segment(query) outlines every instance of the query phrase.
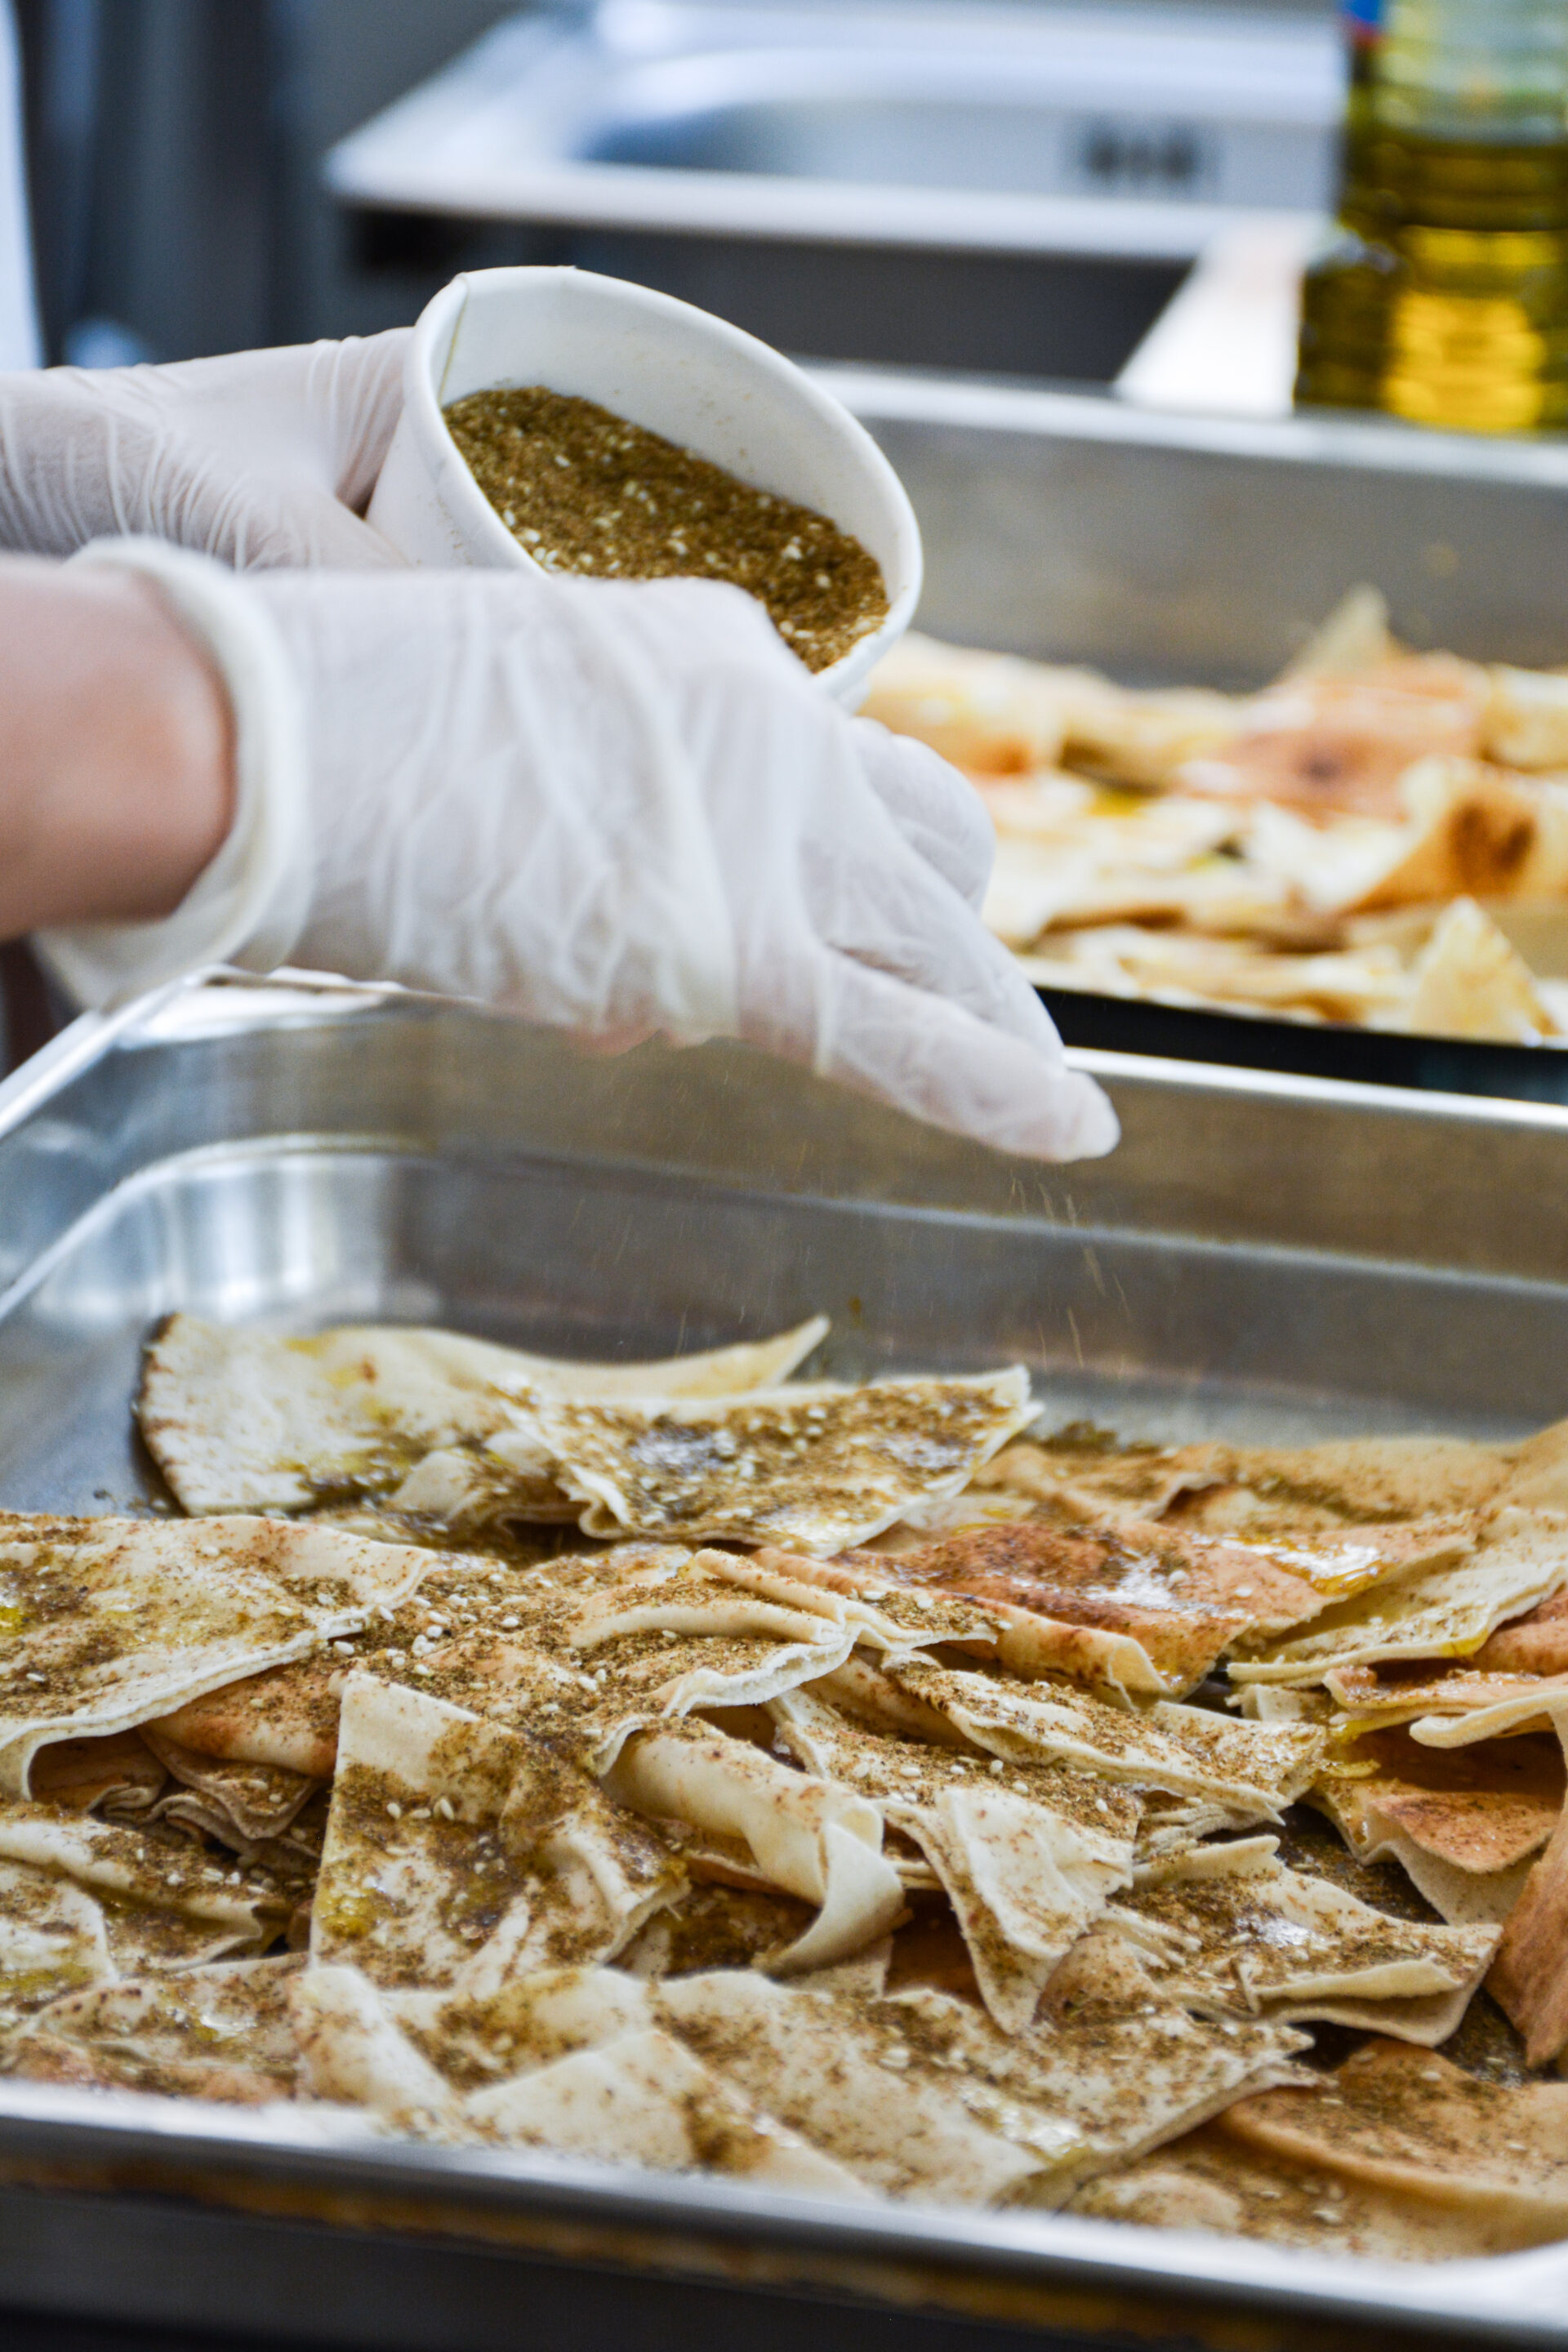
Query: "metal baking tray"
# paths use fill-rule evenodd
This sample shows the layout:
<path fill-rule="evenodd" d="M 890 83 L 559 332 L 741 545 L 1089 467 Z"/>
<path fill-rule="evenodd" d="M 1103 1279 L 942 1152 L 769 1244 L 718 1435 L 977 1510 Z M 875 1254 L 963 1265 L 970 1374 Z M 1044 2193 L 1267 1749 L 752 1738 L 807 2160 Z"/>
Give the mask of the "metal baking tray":
<path fill-rule="evenodd" d="M 826 1370 L 1028 1360 L 1054 1412 L 1163 1438 L 1226 1431 L 1283 1439 L 1415 1427 L 1502 1434 L 1541 1425 L 1568 1404 L 1568 1111 L 1088 1055 L 1121 1112 L 1125 1141 L 1107 1161 L 1052 1171 L 949 1139 L 735 1046 L 584 1059 L 547 1033 L 395 992 L 236 982 L 186 987 L 68 1031 L 0 1090 L 0 1506 L 96 1510 L 144 1506 L 157 1488 L 129 1418 L 141 1340 L 173 1308 L 292 1329 L 344 1317 L 435 1320 L 530 1346 L 611 1356 L 710 1345 L 830 1312 Z M 1050 2346 L 1308 2347 L 1331 2325 L 1342 2344 L 1560 2343 L 1566 2329 L 1568 2246 L 1481 2263 L 1410 2269 L 1049 2216 L 816 2205 L 718 2184 L 500 2153 L 321 2144 L 299 2119 L 0 2081 L 0 2309 L 264 2334 L 268 2340 L 477 2352 L 564 2336 L 647 2352 L 712 2325 L 782 2348 L 809 2326 L 827 2352 L 859 2352 L 870 2326 L 893 2326 L 920 2352 L 995 2352 L 1025 2328 Z"/>
<path fill-rule="evenodd" d="M 1395 632 L 1414 645 L 1544 667 L 1568 661 L 1568 614 L 1561 586 L 1568 544 L 1568 440 L 1483 441 L 1377 419 L 1303 415 L 1256 422 L 1152 413 L 1105 395 L 866 369 L 817 370 L 879 439 L 909 489 L 925 541 L 926 583 L 917 625 L 942 638 L 1101 669 L 1129 684 L 1195 683 L 1246 689 L 1270 678 L 1352 584 L 1370 580 L 1389 596 Z M 1399 1085 L 1568 1102 L 1568 1055 L 1557 1050 L 1420 1038 L 1184 1008 L 1057 989 L 1046 1000 L 1068 1044 Z"/>

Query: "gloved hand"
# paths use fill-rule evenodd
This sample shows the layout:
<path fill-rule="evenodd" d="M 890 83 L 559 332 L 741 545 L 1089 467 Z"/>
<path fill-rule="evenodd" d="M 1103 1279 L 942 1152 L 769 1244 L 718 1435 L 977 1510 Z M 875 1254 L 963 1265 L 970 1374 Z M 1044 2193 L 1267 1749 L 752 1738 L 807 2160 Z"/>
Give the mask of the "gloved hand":
<path fill-rule="evenodd" d="M 68 368 L 0 376 L 0 549 L 66 557 L 100 535 L 143 534 L 210 553 L 238 568 L 317 564 L 355 569 L 395 564 L 402 560 L 358 517 L 371 496 L 400 412 L 405 329 L 371 338 L 241 353 L 174 364 L 88 372 Z"/>
<path fill-rule="evenodd" d="M 612 1045 L 651 1034 L 740 1036 L 938 1124 L 1015 1151 L 1063 1159 L 1106 1151 L 1117 1138 L 1113 1113 L 1092 1081 L 1070 1072 L 1040 1003 L 973 909 L 989 862 L 989 828 L 971 788 L 928 750 L 844 717 L 781 644 L 760 608 L 738 591 L 709 583 L 594 583 L 481 572 L 232 574 L 147 543 L 92 550 L 87 559 L 149 569 L 219 659 L 237 713 L 239 809 L 230 838 L 170 923 L 47 934 L 44 948 L 77 994 L 99 1002 L 199 960 L 280 961 L 474 999 Z"/>

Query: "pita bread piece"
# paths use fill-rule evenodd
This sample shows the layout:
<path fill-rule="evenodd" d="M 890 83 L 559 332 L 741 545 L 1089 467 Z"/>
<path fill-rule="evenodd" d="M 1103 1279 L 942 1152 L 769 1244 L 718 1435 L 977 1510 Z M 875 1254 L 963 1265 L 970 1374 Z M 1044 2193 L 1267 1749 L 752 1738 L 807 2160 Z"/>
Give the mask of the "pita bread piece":
<path fill-rule="evenodd" d="M 542 1444 L 563 1489 L 584 1506 L 580 1523 L 588 1534 L 693 1541 L 715 1538 L 778 1543 L 810 1553 L 834 1552 L 881 1531 L 914 1502 L 956 1491 L 1033 1414 L 1026 1373 L 1019 1368 L 977 1378 L 891 1380 L 850 1389 L 801 1384 L 747 1398 L 688 1403 L 677 1399 L 614 1404 L 541 1403 L 532 1417 L 538 1443 L 501 1436 L 481 1450 L 487 1463 L 504 1465 L 511 1453 L 531 1472 Z"/>
<path fill-rule="evenodd" d="M 355 1674 L 344 1692 L 336 1777 L 311 1921 L 310 1956 L 318 1964 L 346 1960 L 382 1984 L 440 1987 L 496 1981 L 537 1967 L 611 1956 L 683 1885 L 683 1874 L 668 1843 L 647 1825 L 614 1808 L 584 1768 L 549 1744 L 482 1722 L 438 1698 Z"/>
<path fill-rule="evenodd" d="M 0 2032 L 7 2032 L 55 1998 L 111 1979 L 115 1972 L 100 1905 L 87 1890 L 45 1869 L 13 1862 L 0 1862 Z"/>
<path fill-rule="evenodd" d="M 1544 1851 L 1531 1868 L 1508 1920 L 1489 1983 L 1493 1997 L 1525 2039 L 1528 2063 L 1537 2067 L 1560 2058 L 1568 2046 L 1568 1812 L 1560 1812 Z M 1527 1743 L 1509 1741 L 1506 1748 Z"/>
<path fill-rule="evenodd" d="M 879 2006 L 900 2019 L 909 2045 L 931 2064 L 962 2071 L 973 2113 L 994 2116 L 1022 2109 L 1071 2124 L 1082 2136 L 1083 2147 L 1070 2161 L 1079 2178 L 1128 2160 L 1197 2125 L 1256 2086 L 1298 2079 L 1291 2058 L 1307 2045 L 1307 2037 L 1268 2021 L 1197 2019 L 1162 1998 L 1157 1980 L 1123 1932 L 1100 1924 L 1088 1931 L 1055 1974 L 1032 2029 L 1018 2037 L 1006 2036 L 971 2001 L 913 1988 Z M 1058 2203 L 1064 2185 L 1059 2178 L 1026 2185 L 1025 2201 Z"/>
<path fill-rule="evenodd" d="M 1068 2193 L 1085 2144 L 1077 2126 L 1031 2102 L 1010 2097 L 924 2056 L 908 2031 L 913 2017 L 896 2001 L 865 2002 L 786 1990 L 754 1973 L 727 1972 L 669 1981 L 652 1990 L 649 2006 L 658 2022 L 717 2074 L 881 2193 L 977 2206 L 1008 2201 L 1025 2193 L 1057 2203 Z"/>
<path fill-rule="evenodd" d="M 426 1568 L 416 1589 L 395 1605 L 378 1601 L 363 1627 L 297 1664 L 225 1685 L 158 1719 L 152 1728 L 191 1752 L 216 1761 L 326 1779 L 334 1769 L 341 1690 L 356 1666 L 381 1672 L 388 1679 L 425 1679 L 435 1675 L 428 1659 L 443 1642 L 488 1629 L 508 1633 L 538 1615 L 561 1612 L 563 1591 L 601 1576 L 607 1581 L 626 1580 L 633 1571 L 623 1551 L 600 1553 L 594 1562 L 555 1563 L 555 1571 L 467 1554 L 425 1555 Z M 652 1556 L 643 1555 L 637 1564 L 646 1572 Z"/>
<path fill-rule="evenodd" d="M 466 2114 L 489 2138 L 605 2161 L 749 2180 L 791 2193 L 868 2200 L 873 2194 L 851 2171 L 768 2116 L 714 2074 L 668 2032 L 650 2028 L 632 2032 L 468 2096 Z"/>
<path fill-rule="evenodd" d="M 970 1490 L 974 1496 L 994 1491 L 1043 1505 L 1062 1526 L 1116 1525 L 1128 1517 L 1139 1525 L 1161 1517 L 1176 1497 L 1215 1483 L 1226 1475 L 1227 1454 L 1216 1445 L 1163 1447 L 1119 1444 L 1110 1433 L 1073 1423 L 1045 1442 L 1016 1439 L 974 1473 Z M 1001 1516 L 1025 1517 L 1022 1509 Z"/>
<path fill-rule="evenodd" d="M 772 1703 L 781 1741 L 803 1767 L 872 1800 L 889 1826 L 905 1833 L 926 1857 L 952 1905 L 985 2006 L 1005 2032 L 1027 2027 L 1054 1969 L 1116 1889 L 1131 1885 L 1138 1803 L 1129 1794 L 1057 1767 L 1024 1766 L 894 1738 L 857 1726 L 814 1693 L 797 1691 Z"/>
<path fill-rule="evenodd" d="M 31 1789 L 37 1800 L 72 1811 L 98 1812 L 110 1819 L 145 1821 L 167 1785 L 167 1772 L 137 1730 L 95 1738 L 57 1742 L 39 1751 L 32 1766 Z"/>
<path fill-rule="evenodd" d="M 1567 1590 L 1552 1594 L 1521 1617 L 1500 1625 L 1468 1663 L 1476 1673 L 1550 1676 L 1568 1675 L 1568 1593 Z"/>
<path fill-rule="evenodd" d="M 1315 1778 L 1324 1748 L 1324 1735 L 1310 1726 L 1238 1724 L 1202 1709 L 1161 1702 L 1142 1715 L 1110 1706 L 1069 1685 L 1019 1684 L 910 1658 L 887 1661 L 885 1675 L 905 1695 L 944 1717 L 969 1742 L 1004 1761 L 1063 1763 L 1105 1780 L 1231 1808 L 1241 1820 L 1270 1820 Z"/>
<path fill-rule="evenodd" d="M 816 1906 L 816 1917 L 794 1943 L 767 1956 L 767 1966 L 784 1975 L 819 1968 L 853 1956 L 885 1936 L 903 1913 L 903 1891 L 899 1874 L 882 1853 L 883 1822 L 877 1806 L 848 1786 L 792 1769 L 769 1752 L 690 1718 L 636 1734 L 623 1748 L 605 1785 L 618 1802 L 657 1821 L 680 1823 L 699 1833 L 701 1852 L 755 1869 L 762 1883 Z"/>
<path fill-rule="evenodd" d="M 416 1549 L 378 1544 L 336 1531 L 250 1518 L 180 1522 L 8 1517 L 0 1519 L 0 1790 L 25 1794 L 33 1756 L 55 1739 L 105 1735 L 131 1727 L 249 1672 L 300 1657 L 362 1625 L 376 1604 L 393 1605 L 414 1588 L 429 1561 Z"/>
<path fill-rule="evenodd" d="M 1057 766 L 1075 712 L 1118 692 L 1100 675 L 946 644 L 912 631 L 882 658 L 872 675 L 864 710 L 897 733 L 911 735 L 930 744 L 952 763 L 977 776 L 1014 776 Z"/>
<path fill-rule="evenodd" d="M 1378 1437 L 1333 1441 L 1305 1447 L 1233 1447 L 1204 1449 L 1210 1475 L 1177 1503 L 1180 1523 L 1220 1534 L 1304 1538 L 1330 1530 L 1384 1530 L 1396 1522 L 1441 1521 L 1482 1509 L 1500 1496 L 1515 1461 L 1510 1450 L 1475 1441 L 1446 1437 Z"/>
<path fill-rule="evenodd" d="M 1433 2047 L 1453 2032 L 1492 1958 L 1498 1940 L 1496 1929 L 1437 1926 L 1391 1917 L 1346 1892 L 1257 1853 L 1229 1870 L 1213 1867 L 1170 1873 L 1112 1905 L 1111 1917 L 1131 1916 L 1170 1932 L 1177 1946 L 1173 1971 L 1159 1978 L 1162 1995 L 1206 2014 L 1264 2016 L 1280 2023 L 1310 2020 L 1367 2027 Z"/>
<path fill-rule="evenodd" d="M 1294 2248 L 1391 2260 L 1437 2261 L 1514 2251 L 1521 2242 L 1491 2215 L 1471 2216 L 1360 2182 L 1349 2187 L 1341 2178 L 1306 2163 L 1291 2163 L 1236 2141 L 1217 2120 L 1163 2147 L 1122 2169 L 1091 2179 L 1076 2192 L 1066 2210 L 1088 2218 L 1265 2241 Z"/>
<path fill-rule="evenodd" d="M 1126 1520 L 1119 1528 L 1063 1530 L 1040 1520 L 1027 1520 L 964 1530 L 922 1550 L 896 1555 L 898 1580 L 961 1593 L 1057 1624 L 1121 1637 L 1141 1650 L 1146 1666 L 1131 1687 L 1163 1696 L 1181 1696 L 1202 1680 L 1226 1649 L 1242 1633 L 1266 1628 L 1281 1632 L 1318 1614 L 1325 1601 L 1314 1586 L 1249 1550 Z M 1060 1645 L 1059 1671 L 1074 1672 L 1070 1638 Z M 1039 1663 L 1057 1662 L 1045 1649 Z"/>
<path fill-rule="evenodd" d="M 1372 1732 L 1339 1748 L 1310 1800 L 1331 1818 L 1361 1860 L 1397 1860 L 1426 1899 L 1452 1924 L 1502 1923 L 1518 1897 L 1530 1861 L 1552 1832 L 1563 1803 L 1563 1770 L 1556 1741 L 1529 1737 L 1449 1752 L 1423 1747 L 1403 1727 Z"/>
<path fill-rule="evenodd" d="M 1347 2183 L 1405 2194 L 1426 2206 L 1470 2220 L 1486 2216 L 1505 2242 L 1516 2246 L 1546 2243 L 1568 2232 L 1568 2084 L 1502 2085 L 1476 2079 L 1433 2053 L 1378 2039 L 1356 2053 L 1318 2090 L 1276 2090 L 1238 2102 L 1223 2119 L 1224 2133 L 1274 2158 L 1320 2168 Z"/>
<path fill-rule="evenodd" d="M 1232 1681 L 1321 1682 L 1330 1668 L 1395 1659 L 1464 1656 L 1478 1649 L 1494 1627 L 1568 1584 L 1568 1515 L 1500 1507 L 1481 1530 L 1473 1552 L 1447 1565 L 1406 1570 L 1326 1610 L 1306 1631 L 1267 1644 L 1242 1644 L 1249 1653 L 1230 1664 Z"/>
<path fill-rule="evenodd" d="M 1234 799 L 1264 799 L 1318 817 L 1337 814 L 1396 818 L 1404 814 L 1399 781 L 1414 761 L 1434 754 L 1470 755 L 1477 750 L 1491 686 L 1486 671 L 1449 655 L 1391 657 L 1354 676 L 1295 674 L 1250 703 L 1245 729 L 1218 753 L 1189 761 L 1177 776 L 1181 789 Z"/>
<path fill-rule="evenodd" d="M 1447 908 L 1411 971 L 1407 999 L 1398 1013 L 1384 1025 L 1414 1034 L 1528 1045 L 1559 1034 L 1558 1024 L 1527 963 L 1499 927 L 1468 898 L 1458 898 Z"/>
<path fill-rule="evenodd" d="M 510 1427 L 534 1395 L 600 1396 L 729 1394 L 784 1380 L 826 1333 L 820 1317 L 777 1339 L 660 1362 L 605 1365 L 540 1357 L 446 1331 L 403 1327 L 341 1327 L 308 1339 L 282 1339 L 176 1314 L 149 1343 L 136 1411 L 148 1446 L 184 1507 L 194 1515 L 243 1509 L 306 1507 L 332 1496 L 385 1493 L 427 1453 Z"/>
<path fill-rule="evenodd" d="M 23 1864 L 70 1881 L 91 1894 L 104 1913 L 104 1930 L 116 1968 L 174 1965 L 192 1958 L 259 1950 L 279 1932 L 291 1907 L 291 1898 L 270 1873 L 254 1865 L 231 1868 L 195 1848 L 189 1840 L 156 1828 L 145 1830 L 23 1801 L 0 1805 L 0 1861 Z"/>
<path fill-rule="evenodd" d="M 279 1958 L 243 1959 L 68 1994 L 41 2011 L 10 2049 L 10 2072 L 33 2079 L 249 2105 L 292 2097 L 297 2085 L 298 2060 L 287 2007 L 289 1986 L 302 1964 L 296 1955 Z"/>

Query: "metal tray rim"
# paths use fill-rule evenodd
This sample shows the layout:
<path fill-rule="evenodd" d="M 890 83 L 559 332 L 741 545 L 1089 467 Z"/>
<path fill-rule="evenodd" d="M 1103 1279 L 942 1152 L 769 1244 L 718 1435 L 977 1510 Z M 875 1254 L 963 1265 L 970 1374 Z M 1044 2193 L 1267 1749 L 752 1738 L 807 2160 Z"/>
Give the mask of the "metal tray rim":
<path fill-rule="evenodd" d="M 0 2152 L 9 2171 L 141 2160 L 150 2166 L 198 2165 L 232 2177 L 291 2178 L 305 2187 L 442 2194 L 449 2204 L 573 2215 L 587 2224 L 763 2241 L 808 2252 L 1117 2291 L 1154 2293 L 1321 2317 L 1403 2319 L 1453 2336 L 1559 2344 L 1568 2333 L 1562 2292 L 1568 2280 L 1568 2244 L 1429 2266 L 1299 2252 L 1247 2240 L 1169 2231 L 1050 2213 L 974 2213 L 962 2208 L 898 2205 L 850 2209 L 681 2176 L 631 2172 L 559 2158 L 342 2137 L 282 2108 L 250 2116 L 121 2091 L 86 2092 L 0 2078 Z M 279 987 L 305 1026 L 410 999 L 405 992 L 361 990 L 308 974 L 267 980 L 209 972 L 75 1024 L 0 1089 L 0 1138 L 26 1124 L 107 1054 L 221 1020 L 261 1028 L 277 1023 Z M 1073 1063 L 1109 1078 L 1137 1078 L 1165 1089 L 1374 1109 L 1382 1115 L 1568 1134 L 1568 1108 L 1465 1096 L 1419 1095 L 1352 1083 L 1083 1051 Z M 347 1139 L 359 1150 L 377 1140 L 358 1134 Z"/>

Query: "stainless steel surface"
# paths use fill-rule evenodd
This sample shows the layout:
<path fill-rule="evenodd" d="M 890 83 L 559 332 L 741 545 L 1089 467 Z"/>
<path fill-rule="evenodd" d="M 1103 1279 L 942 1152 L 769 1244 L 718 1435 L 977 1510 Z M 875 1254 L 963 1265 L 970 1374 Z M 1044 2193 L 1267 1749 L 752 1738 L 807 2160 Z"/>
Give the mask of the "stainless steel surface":
<path fill-rule="evenodd" d="M 607 1 L 593 9 L 510 19 L 441 74 L 341 143 L 328 159 L 328 183 L 343 199 L 494 218 L 905 245 L 1190 258 L 1235 207 L 1321 208 L 1329 202 L 1343 80 L 1333 26 L 1240 9 L 1206 14 L 1167 5 L 1124 9 L 857 0 L 854 5 L 747 6 Z"/>
<path fill-rule="evenodd" d="M 817 373 L 875 433 L 903 478 L 918 514 L 926 554 L 926 590 L 916 625 L 962 642 L 1097 666 L 1121 678 L 1255 685 L 1273 673 L 1352 584 L 1369 580 L 1389 595 L 1395 629 L 1413 644 L 1547 667 L 1568 659 L 1568 441 L 1486 441 L 1372 420 L 1302 416 L 1258 423 L 1150 414 L 1100 394 L 978 384 L 873 369 L 826 367 Z"/>
<path fill-rule="evenodd" d="M 1116 376 L 1216 232 L 1261 204 L 1307 220 L 1329 200 L 1342 72 L 1332 23 L 1250 10 L 1148 4 L 1052 6 L 1019 0 L 605 1 L 507 21 L 470 52 L 331 151 L 326 184 L 354 216 L 354 244 L 368 267 L 405 275 L 531 260 L 572 263 L 649 285 L 714 311 L 783 349 L 821 356 L 1108 383 Z"/>
<path fill-rule="evenodd" d="M 172 1307 L 290 1328 L 346 1316 L 433 1319 L 531 1345 L 612 1355 L 721 1341 L 826 1308 L 830 1370 L 1026 1359 L 1053 1412 L 1154 1436 L 1226 1430 L 1306 1436 L 1369 1429 L 1526 1430 L 1568 1408 L 1568 1113 L 1100 1058 L 1127 1139 L 1110 1161 L 1057 1171 L 997 1159 L 729 1047 L 585 1061 L 539 1032 L 408 997 L 248 983 L 181 992 L 69 1034 L 0 1092 L 0 1500 L 16 1508 L 135 1504 L 153 1491 L 127 1411 L 141 1339 Z M 1066 2331 L 1075 2344 L 1179 2332 L 1186 2343 L 1304 2345 L 1331 2322 L 1345 2340 L 1560 2342 L 1568 2251 L 1409 2270 L 1040 2216 L 827 2208 L 703 2183 L 510 2156 L 322 2141 L 301 2113 L 235 2114 L 0 2081 L 0 2302 L 267 2328 L 292 2341 L 343 2325 L 345 2340 L 481 2347 L 515 2340 L 512 2303 L 493 2268 L 552 2261 L 704 2278 L 752 2296 L 798 2290 Z M 146 2203 L 81 2204 L 93 2184 L 183 2198 L 183 2266 L 153 2258 L 168 2224 Z M 79 2272 L 41 2252 L 86 2225 L 96 2257 Z M 625 2344 L 667 2341 L 626 2285 Z M 479 2268 L 454 2273 L 451 2241 L 489 2236 Z M 302 2224 L 338 2214 L 362 2234 L 339 2238 Z M 363 2232 L 402 2232 L 379 2268 Z"/>

